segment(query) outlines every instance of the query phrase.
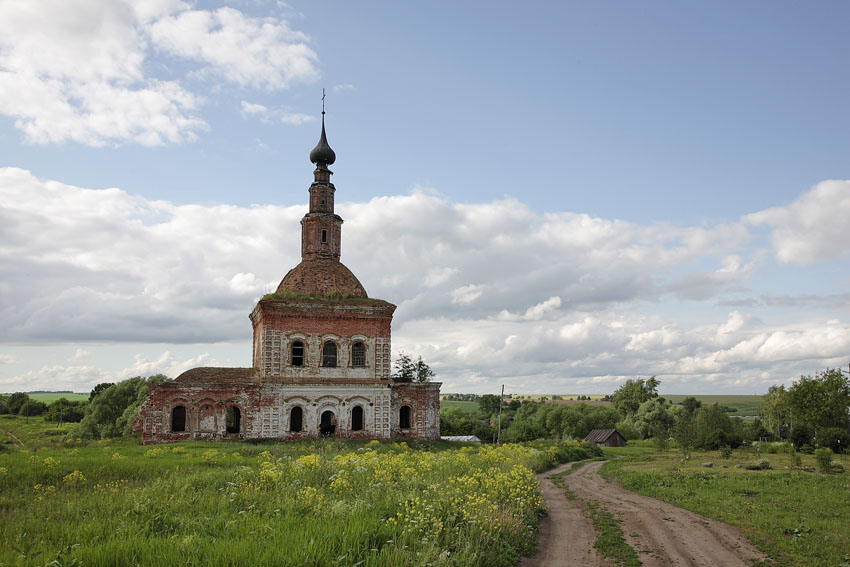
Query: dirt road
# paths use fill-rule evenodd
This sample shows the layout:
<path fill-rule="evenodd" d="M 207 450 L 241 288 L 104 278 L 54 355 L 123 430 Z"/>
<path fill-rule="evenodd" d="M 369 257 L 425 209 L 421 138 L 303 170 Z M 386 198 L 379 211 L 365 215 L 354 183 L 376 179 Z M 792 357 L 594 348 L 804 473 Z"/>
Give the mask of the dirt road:
<path fill-rule="evenodd" d="M 537 554 L 520 562 L 520 567 L 546 567 L 579 565 L 587 567 L 607 566 L 612 564 L 603 561 L 602 557 L 593 545 L 597 536 L 589 518 L 589 512 L 585 503 L 580 499 L 571 500 L 566 497 L 563 487 L 556 486 L 551 477 L 572 467 L 573 463 L 565 463 L 538 476 L 543 497 L 548 506 L 548 513 L 541 521 L 539 544 L 540 548 Z"/>
<path fill-rule="evenodd" d="M 590 462 L 565 478 L 565 486 L 574 491 L 580 499 L 596 501 L 621 520 L 626 541 L 637 553 L 643 565 L 649 567 L 687 566 L 724 567 L 751 566 L 753 559 L 765 559 L 741 531 L 719 521 L 711 520 L 666 503 L 625 490 L 617 484 L 607 482 L 597 474 L 604 462 Z M 542 567 L 569 566 L 594 567 L 607 565 L 592 547 L 595 540 L 595 533 L 585 507 L 581 502 L 567 500 L 563 490 L 557 487 L 546 477 L 556 473 L 556 469 L 541 476 L 540 481 L 544 497 L 556 514 L 551 517 L 551 526 L 542 525 L 541 549 L 538 554 L 521 562 L 521 567 Z M 572 516 L 564 521 L 563 515 Z M 582 546 L 586 554 L 580 554 Z M 594 553 L 587 552 L 588 546 Z"/>

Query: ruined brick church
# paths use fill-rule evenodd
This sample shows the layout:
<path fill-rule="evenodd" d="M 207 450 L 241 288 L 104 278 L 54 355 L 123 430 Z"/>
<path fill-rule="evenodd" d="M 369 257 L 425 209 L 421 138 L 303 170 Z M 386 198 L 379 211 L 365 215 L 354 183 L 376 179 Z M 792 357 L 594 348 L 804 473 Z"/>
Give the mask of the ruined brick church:
<path fill-rule="evenodd" d="M 335 187 L 329 179 L 336 156 L 327 141 L 323 110 L 320 141 L 310 154 L 310 161 L 315 164 L 314 180 L 309 189 L 309 212 L 302 218 L 302 261 L 285 275 L 275 293 L 262 297 L 249 316 L 253 326 L 253 368 L 202 367 L 188 370 L 172 381 L 150 384 L 150 392 L 135 421 L 133 431 L 141 434 L 143 444 L 195 439 L 249 439 L 264 438 L 297 439 L 325 436 L 367 439 L 406 438 L 439 439 L 439 383 L 396 383 L 391 380 L 391 322 L 396 306 L 386 301 L 370 298 L 356 276 L 340 262 L 342 218 L 334 212 Z"/>

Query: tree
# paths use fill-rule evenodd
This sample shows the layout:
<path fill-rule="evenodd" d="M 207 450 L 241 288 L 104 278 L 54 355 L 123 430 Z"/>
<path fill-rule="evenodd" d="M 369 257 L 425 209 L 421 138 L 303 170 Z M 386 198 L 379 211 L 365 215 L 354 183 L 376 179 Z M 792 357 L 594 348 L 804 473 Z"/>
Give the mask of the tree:
<path fill-rule="evenodd" d="M 693 396 L 689 396 L 682 400 L 681 404 L 689 415 L 692 415 L 696 410 L 702 406 L 702 402 L 698 400 Z"/>
<path fill-rule="evenodd" d="M 424 362 L 421 356 L 414 362 L 410 356 L 404 353 L 400 353 L 394 364 L 396 372 L 391 376 L 395 382 L 426 382 L 436 375 L 430 368 L 428 364 Z"/>
<path fill-rule="evenodd" d="M 45 421 L 49 421 L 62 423 L 67 422 L 80 422 L 85 415 L 85 411 L 87 402 L 81 401 L 70 401 L 65 398 L 60 398 L 48 406 L 45 416 Z"/>
<path fill-rule="evenodd" d="M 90 439 L 102 439 L 126 435 L 130 433 L 133 421 L 149 392 L 148 381 L 155 381 L 159 382 L 167 380 L 164 375 L 158 374 L 148 378 L 136 377 L 114 384 L 104 389 L 94 397 L 88 406 L 86 415 L 77 427 L 69 435 L 73 437 L 78 437 Z"/>
<path fill-rule="evenodd" d="M 10 413 L 14 415 L 19 413 L 21 408 L 26 402 L 30 400 L 29 396 L 25 393 L 18 392 L 12 394 L 9 396 L 7 405 Z"/>
<path fill-rule="evenodd" d="M 19 415 L 29 417 L 43 415 L 47 410 L 47 405 L 43 402 L 32 399 L 28 399 L 20 406 L 18 413 Z"/>
<path fill-rule="evenodd" d="M 493 428 L 488 425 L 473 415 L 458 408 L 447 408 L 441 411 L 440 424 L 440 431 L 441 435 L 474 435 L 483 441 L 490 441 L 493 437 Z"/>
<path fill-rule="evenodd" d="M 839 369 L 829 369 L 814 376 L 803 376 L 788 390 L 788 404 L 791 410 L 792 426 L 805 425 L 816 429 L 831 427 L 846 427 L 848 423 L 848 410 L 850 410 L 850 378 L 845 378 Z"/>
<path fill-rule="evenodd" d="M 774 386 L 769 387 L 767 394 L 763 396 L 759 411 L 759 415 L 765 428 L 778 436 L 781 427 L 788 425 L 790 412 L 788 394 L 784 385 Z"/>
<path fill-rule="evenodd" d="M 642 404 L 650 400 L 658 397 L 657 388 L 660 383 L 654 376 L 647 380 L 639 379 L 630 379 L 616 390 L 611 398 L 612 404 L 623 417 L 629 417 L 634 415 Z"/>
<path fill-rule="evenodd" d="M 478 401 L 479 407 L 479 413 L 482 417 L 487 418 L 494 414 L 499 412 L 501 401 L 500 397 L 498 395 L 486 394 L 480 397 Z"/>
<path fill-rule="evenodd" d="M 105 390 L 114 385 L 114 383 L 98 383 L 95 387 L 90 393 L 89 400 L 87 401 L 91 402 L 94 398 Z"/>
<path fill-rule="evenodd" d="M 656 397 L 642 403 L 632 417 L 631 422 L 640 435 L 645 439 L 652 437 L 659 438 L 665 438 L 669 436 L 673 423 L 673 417 L 670 411 L 669 403 Z"/>

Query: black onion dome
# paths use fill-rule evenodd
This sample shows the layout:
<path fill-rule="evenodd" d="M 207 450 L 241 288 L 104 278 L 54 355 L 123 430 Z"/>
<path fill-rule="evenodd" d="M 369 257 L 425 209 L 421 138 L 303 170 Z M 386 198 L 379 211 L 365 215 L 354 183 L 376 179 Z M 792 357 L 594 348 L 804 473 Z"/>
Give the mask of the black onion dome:
<path fill-rule="evenodd" d="M 310 153 L 310 161 L 318 166 L 327 165 L 332 165 L 335 161 L 335 153 L 328 144 L 325 131 L 324 120 L 324 113 L 323 111 L 321 136 L 318 143 Z"/>

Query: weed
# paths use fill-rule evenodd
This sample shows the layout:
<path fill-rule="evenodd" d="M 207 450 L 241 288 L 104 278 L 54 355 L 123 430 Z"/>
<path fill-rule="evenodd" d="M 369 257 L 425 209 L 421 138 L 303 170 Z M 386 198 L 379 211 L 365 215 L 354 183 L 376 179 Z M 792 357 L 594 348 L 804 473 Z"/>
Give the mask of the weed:
<path fill-rule="evenodd" d="M 594 527 L 597 533 L 597 537 L 594 547 L 598 549 L 602 555 L 612 558 L 619 567 L 638 567 L 642 564 L 633 548 L 626 543 L 621 526 L 621 522 L 597 502 L 588 500 L 587 504 L 590 510 Z"/>

